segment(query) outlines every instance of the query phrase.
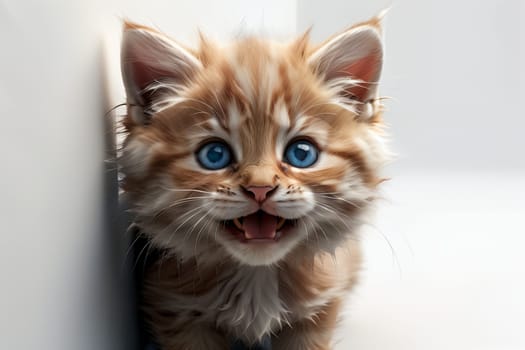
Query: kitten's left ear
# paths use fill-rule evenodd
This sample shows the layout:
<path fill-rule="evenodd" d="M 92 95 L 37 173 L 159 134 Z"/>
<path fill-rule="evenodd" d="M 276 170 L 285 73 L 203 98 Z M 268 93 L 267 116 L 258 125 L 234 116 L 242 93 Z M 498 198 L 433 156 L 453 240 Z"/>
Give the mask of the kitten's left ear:
<path fill-rule="evenodd" d="M 121 49 L 121 69 L 126 92 L 129 114 L 137 124 L 141 124 L 147 121 L 148 116 L 147 112 L 155 102 L 156 94 L 149 88 L 156 83 L 168 83 L 177 86 L 182 86 L 189 81 L 192 77 L 203 66 L 198 58 L 191 52 L 155 30 L 125 21 Z"/>
<path fill-rule="evenodd" d="M 352 104 L 356 104 L 359 116 L 365 119 L 371 117 L 373 113 L 373 102 L 377 94 L 377 85 L 381 72 L 383 52 L 381 37 L 380 19 L 379 17 L 355 26 L 325 42 L 309 56 L 308 62 L 317 74 L 321 75 L 328 84 L 341 87 L 343 97 L 351 100 Z"/>

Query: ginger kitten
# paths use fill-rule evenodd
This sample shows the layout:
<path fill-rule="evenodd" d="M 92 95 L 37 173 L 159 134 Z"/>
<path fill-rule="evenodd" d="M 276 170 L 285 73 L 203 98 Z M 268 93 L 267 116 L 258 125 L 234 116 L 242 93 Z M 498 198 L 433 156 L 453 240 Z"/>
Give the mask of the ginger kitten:
<path fill-rule="evenodd" d="M 383 141 L 381 105 L 376 95 L 382 62 L 380 18 L 374 18 L 334 36 L 318 46 L 310 44 L 307 34 L 290 43 L 282 44 L 247 36 L 222 47 L 202 37 L 198 50 L 186 48 L 153 29 L 130 23 L 124 25 L 122 49 L 122 72 L 127 96 L 128 112 L 124 122 L 126 135 L 119 163 L 124 177 L 122 186 L 131 204 L 136 224 L 152 246 L 163 252 L 163 257 L 147 268 L 142 293 L 142 306 L 150 329 L 162 350 L 181 350 L 228 349 L 236 341 L 250 346 L 270 338 L 273 350 L 329 350 L 343 299 L 355 283 L 361 259 L 356 234 L 374 200 L 380 179 L 379 172 L 387 153 Z"/>

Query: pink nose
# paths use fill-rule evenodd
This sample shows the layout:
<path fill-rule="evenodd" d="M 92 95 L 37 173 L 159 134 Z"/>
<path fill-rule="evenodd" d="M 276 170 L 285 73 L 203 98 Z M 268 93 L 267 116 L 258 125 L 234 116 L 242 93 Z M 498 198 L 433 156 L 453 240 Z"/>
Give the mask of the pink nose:
<path fill-rule="evenodd" d="M 252 186 L 244 188 L 247 193 L 254 198 L 257 202 L 261 203 L 265 201 L 267 197 L 268 197 L 273 193 L 272 191 L 277 187 L 267 186 Z"/>

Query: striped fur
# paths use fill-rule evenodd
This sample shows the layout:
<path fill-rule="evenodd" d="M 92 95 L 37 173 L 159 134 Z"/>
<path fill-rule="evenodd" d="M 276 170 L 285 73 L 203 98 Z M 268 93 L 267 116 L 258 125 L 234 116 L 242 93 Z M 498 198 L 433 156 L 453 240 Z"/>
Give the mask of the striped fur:
<path fill-rule="evenodd" d="M 130 23 L 125 24 L 122 53 L 122 66 L 128 101 L 128 114 L 124 121 L 126 135 L 119 163 L 124 177 L 122 187 L 130 199 L 137 224 L 153 245 L 170 252 L 147 272 L 142 304 L 151 327 L 163 350 L 198 349 L 225 349 L 234 337 L 253 344 L 269 333 L 274 336 L 274 349 L 329 349 L 340 306 L 344 296 L 355 282 L 360 258 L 356 232 L 364 222 L 376 196 L 377 186 L 382 180 L 378 172 L 389 156 L 383 141 L 382 107 L 376 97 L 382 57 L 379 20 L 372 19 L 335 36 L 318 46 L 311 45 L 306 34 L 290 44 L 282 44 L 251 37 L 242 38 L 223 48 L 202 38 L 199 50 L 187 49 L 154 30 Z M 248 244 L 240 242 L 224 229 L 223 222 L 250 214 L 260 209 L 272 215 L 297 220 L 296 225 L 276 243 Z M 195 159 L 195 152 L 209 139 L 221 139 L 229 144 L 236 158 L 233 165 L 218 171 L 204 170 Z M 292 167 L 283 160 L 284 148 L 296 137 L 307 138 L 320 149 L 320 157 L 313 167 L 301 169 Z M 260 206 L 240 189 L 252 185 L 277 186 L 274 194 Z"/>

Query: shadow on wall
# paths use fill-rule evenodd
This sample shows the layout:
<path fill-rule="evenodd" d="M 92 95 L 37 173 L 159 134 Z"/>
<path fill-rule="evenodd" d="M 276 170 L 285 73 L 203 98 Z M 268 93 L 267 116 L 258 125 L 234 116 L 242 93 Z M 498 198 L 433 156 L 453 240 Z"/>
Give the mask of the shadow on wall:
<path fill-rule="evenodd" d="M 107 315 L 114 321 L 113 327 L 115 344 L 119 349 L 128 350 L 143 349 L 140 345 L 142 341 L 139 331 L 138 311 L 136 305 L 135 279 L 133 277 L 134 259 L 131 247 L 133 236 L 128 228 L 131 220 L 124 205 L 119 202 L 118 168 L 116 162 L 117 153 L 116 148 L 116 126 L 117 114 L 110 104 L 108 80 L 110 76 L 107 71 L 105 53 L 101 50 L 102 55 L 101 64 L 101 77 L 103 97 L 102 105 L 105 109 L 100 113 L 103 117 L 103 125 L 105 136 L 105 155 L 103 201 L 101 207 L 103 211 L 104 239 L 102 239 L 104 252 L 100 254 L 106 261 L 100 266 L 105 266 L 106 270 L 100 272 L 101 292 L 108 301 L 117 304 L 108 306 L 112 313 Z"/>

